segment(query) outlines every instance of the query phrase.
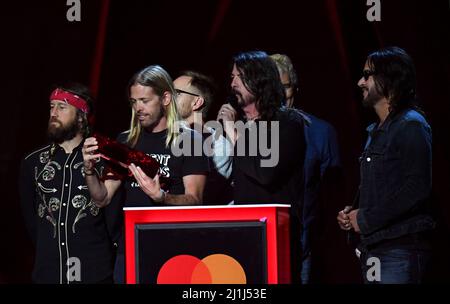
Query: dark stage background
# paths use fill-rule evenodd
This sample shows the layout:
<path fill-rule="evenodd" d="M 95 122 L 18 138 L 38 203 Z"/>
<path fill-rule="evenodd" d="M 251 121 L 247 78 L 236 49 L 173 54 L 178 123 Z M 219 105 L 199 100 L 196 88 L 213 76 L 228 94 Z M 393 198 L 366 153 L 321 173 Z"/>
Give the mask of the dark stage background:
<path fill-rule="evenodd" d="M 373 113 L 361 107 L 361 94 L 356 85 L 361 73 L 368 52 L 383 46 L 396 45 L 406 49 L 415 60 L 418 77 L 418 92 L 433 129 L 433 168 L 434 206 L 440 224 L 435 236 L 436 250 L 430 282 L 449 282 L 450 265 L 449 204 L 450 193 L 448 124 L 450 96 L 449 1 L 381 0 L 381 22 L 368 22 L 366 0 L 253 1 L 224 0 L 212 1 L 121 1 L 81 0 L 81 22 L 68 22 L 66 1 L 47 0 L 43 1 L 18 1 L 14 4 L 2 4 L 0 23 L 1 43 L 2 142 L 0 156 L 1 211 L 0 230 L 0 282 L 18 283 L 29 282 L 33 258 L 33 250 L 22 220 L 18 200 L 17 178 L 21 157 L 46 141 L 45 135 L 48 116 L 48 98 L 52 84 L 68 79 L 88 83 L 97 95 L 95 128 L 112 138 L 128 127 L 130 112 L 125 95 L 126 84 L 133 73 L 150 64 L 161 64 L 173 77 L 182 69 L 197 69 L 213 76 L 221 88 L 219 101 L 212 111 L 214 117 L 227 92 L 229 81 L 229 61 L 235 52 L 259 49 L 272 53 L 285 53 L 291 57 L 300 76 L 300 102 L 303 109 L 332 123 L 337 130 L 344 173 L 338 194 L 327 200 L 320 238 L 318 278 L 320 283 L 359 283 L 360 279 L 358 263 L 336 223 L 335 216 L 344 205 L 351 203 L 358 181 L 358 158 L 366 136 L 365 128 L 374 118 Z"/>

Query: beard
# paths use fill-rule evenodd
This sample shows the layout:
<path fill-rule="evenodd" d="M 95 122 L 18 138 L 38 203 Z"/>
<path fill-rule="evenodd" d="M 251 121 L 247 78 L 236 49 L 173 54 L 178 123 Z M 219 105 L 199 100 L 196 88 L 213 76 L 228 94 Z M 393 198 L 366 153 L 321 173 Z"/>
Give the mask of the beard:
<path fill-rule="evenodd" d="M 378 102 L 380 100 L 384 97 L 381 95 L 376 87 L 370 87 L 372 88 L 367 89 L 367 94 L 365 98 L 363 98 L 362 105 L 366 107 L 371 107 L 375 106 Z"/>
<path fill-rule="evenodd" d="M 156 113 L 149 114 L 149 116 L 146 120 L 142 121 L 139 122 L 142 128 L 147 129 L 151 129 L 157 125 L 161 119 L 161 118 L 165 116 L 165 111 L 166 111 L 164 107 L 161 102 L 161 104 L 158 112 Z"/>
<path fill-rule="evenodd" d="M 242 94 L 238 93 L 240 92 L 234 91 L 233 93 L 236 97 L 236 101 L 237 105 L 242 106 L 246 105 L 245 104 L 245 102 L 243 98 Z"/>
<path fill-rule="evenodd" d="M 234 90 L 232 92 L 236 97 L 236 104 L 241 108 L 246 106 L 252 103 L 254 101 L 250 99 L 253 98 L 248 96 L 248 94 L 245 98 L 242 93 Z"/>
<path fill-rule="evenodd" d="M 50 119 L 47 131 L 47 136 L 50 141 L 59 144 L 63 143 L 65 141 L 73 139 L 79 132 L 80 128 L 77 122 L 77 119 L 75 119 L 67 125 L 63 125 L 59 120 L 55 119 Z"/>

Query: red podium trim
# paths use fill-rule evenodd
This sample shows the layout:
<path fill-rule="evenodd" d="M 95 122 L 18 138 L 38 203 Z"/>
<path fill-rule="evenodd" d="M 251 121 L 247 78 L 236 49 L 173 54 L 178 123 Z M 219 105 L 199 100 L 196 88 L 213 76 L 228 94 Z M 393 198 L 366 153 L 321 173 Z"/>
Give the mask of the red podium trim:
<path fill-rule="evenodd" d="M 203 206 L 167 207 L 130 207 L 122 208 L 125 212 L 126 280 L 127 283 L 136 284 L 135 239 L 135 225 L 149 223 L 181 223 L 204 222 L 243 221 L 256 220 L 266 221 L 267 243 L 267 282 L 270 284 L 289 283 L 291 278 L 290 273 L 290 255 L 289 232 L 289 205 L 273 204 L 260 204 L 256 205 L 237 205 Z"/>

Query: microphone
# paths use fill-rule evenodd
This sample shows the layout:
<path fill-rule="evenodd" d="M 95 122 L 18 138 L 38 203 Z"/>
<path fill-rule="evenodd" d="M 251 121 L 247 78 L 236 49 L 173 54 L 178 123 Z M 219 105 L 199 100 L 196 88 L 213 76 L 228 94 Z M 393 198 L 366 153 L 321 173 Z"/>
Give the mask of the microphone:
<path fill-rule="evenodd" d="M 238 100 L 235 94 L 231 94 L 227 96 L 226 99 L 225 103 L 227 103 L 231 105 L 238 114 L 237 116 L 239 116 L 241 110 L 238 104 Z M 224 125 L 223 120 L 224 119 L 219 119 L 219 121 L 222 125 L 222 126 Z"/>
<path fill-rule="evenodd" d="M 235 94 L 232 93 L 226 97 L 226 102 L 224 103 L 227 103 L 231 105 L 237 113 L 237 118 L 239 117 L 240 111 L 242 111 L 238 105 L 238 100 Z M 222 126 L 222 135 L 226 138 L 227 136 L 225 131 L 225 127 L 224 122 L 222 118 L 221 117 L 218 121 Z"/>
<path fill-rule="evenodd" d="M 235 110 L 237 112 L 239 111 L 238 100 L 236 95 L 234 94 L 229 95 L 226 99 L 226 102 L 230 104 Z"/>

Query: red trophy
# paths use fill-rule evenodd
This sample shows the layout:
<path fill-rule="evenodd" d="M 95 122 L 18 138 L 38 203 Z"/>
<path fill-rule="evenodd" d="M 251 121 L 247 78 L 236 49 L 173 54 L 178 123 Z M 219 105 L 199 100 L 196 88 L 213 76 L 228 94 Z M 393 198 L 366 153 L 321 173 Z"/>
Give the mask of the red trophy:
<path fill-rule="evenodd" d="M 92 136 L 97 139 L 98 145 L 98 151 L 100 155 L 105 161 L 107 165 L 106 173 L 103 178 L 106 179 L 124 179 L 128 177 L 134 177 L 128 167 L 132 163 L 140 167 L 147 176 L 154 178 L 160 169 L 160 164 L 155 159 L 141 151 L 139 151 L 117 141 L 96 133 Z M 160 177 L 160 183 L 163 188 L 167 183 L 167 179 L 163 177 Z"/>

